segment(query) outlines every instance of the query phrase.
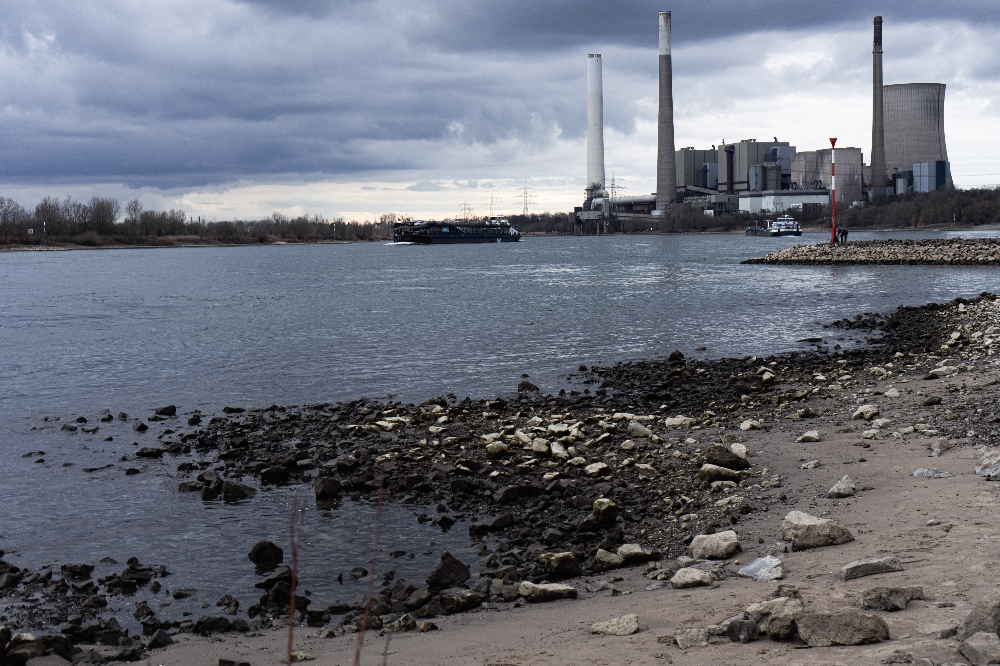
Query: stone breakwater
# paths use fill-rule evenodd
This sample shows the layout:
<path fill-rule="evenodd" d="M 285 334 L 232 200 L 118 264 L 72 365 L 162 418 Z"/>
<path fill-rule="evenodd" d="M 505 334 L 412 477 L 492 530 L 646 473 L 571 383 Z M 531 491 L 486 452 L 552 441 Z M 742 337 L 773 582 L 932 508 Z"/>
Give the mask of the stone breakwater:
<path fill-rule="evenodd" d="M 318 506 L 334 505 L 339 497 L 434 507 L 416 518 L 444 529 L 463 529 L 478 543 L 479 561 L 471 565 L 446 554 L 424 581 L 405 581 L 355 567 L 350 576 L 385 578 L 373 600 L 316 609 L 307 597 L 295 596 L 298 619 L 333 636 L 364 628 L 389 632 L 434 628 L 423 620 L 468 610 L 576 598 L 583 577 L 645 562 L 651 588 L 713 585 L 735 574 L 722 562 L 741 550 L 740 539 L 762 515 L 784 515 L 783 537 L 791 550 L 848 542 L 855 537 L 835 522 L 792 510 L 783 477 L 758 464 L 745 443 L 752 432 L 789 418 L 806 429 L 812 419 L 844 409 L 842 403 L 871 397 L 874 383 L 887 377 L 959 375 L 988 362 L 1000 346 L 1000 298 L 988 293 L 977 299 L 899 308 L 888 317 L 860 317 L 849 325 L 879 332 L 871 346 L 834 353 L 819 339 L 815 349 L 764 358 L 691 360 L 676 351 L 664 360 L 622 363 L 606 368 L 581 368 L 569 390 L 546 396 L 525 380 L 515 394 L 491 400 L 459 400 L 449 393 L 417 405 L 371 400 L 260 408 L 228 407 L 216 416 L 166 406 L 142 420 L 119 414 L 144 441 L 122 464 L 176 469 L 180 492 L 200 502 L 231 502 L 246 508 L 248 521 L 260 496 L 281 485 L 309 488 Z M 270 542 L 247 545 L 253 564 L 262 567 L 261 601 L 244 609 L 228 594 L 215 603 L 228 616 L 172 617 L 161 581 L 170 571 L 132 559 L 121 572 L 92 581 L 93 563 L 46 564 L 29 570 L 0 561 L 1 623 L 11 627 L 5 658 L 52 653 L 76 657 L 84 644 L 88 661 L 139 658 L 145 650 L 163 648 L 179 631 L 204 634 L 253 631 L 280 624 L 290 605 L 293 572 L 287 567 L 265 572 L 283 562 L 282 549 Z M 946 410 L 933 395 L 922 408 L 943 414 L 941 423 L 920 426 L 942 447 L 969 444 L 969 428 L 1000 436 L 986 401 L 953 402 Z M 872 422 L 858 446 L 866 450 L 884 426 L 874 406 L 852 404 L 852 419 Z M 128 599 L 144 635 L 128 634 L 112 609 Z M 770 637 L 783 641 L 796 630 L 791 623 L 771 625 L 749 616 Z M 830 491 L 840 498 L 856 491 L 846 476 Z M 999 463 L 983 458 L 981 476 L 992 476 Z M 59 628 L 37 639 L 14 631 Z M 772 562 L 754 576 L 781 577 Z M 806 622 L 798 630 L 805 640 L 818 631 Z M 588 592 L 608 588 L 598 581 L 586 583 Z M 500 539 L 492 549 L 484 537 L 491 533 Z M 73 437 L 76 425 L 69 425 L 60 436 Z"/>
<path fill-rule="evenodd" d="M 798 245 L 784 250 L 768 253 L 762 257 L 745 260 L 744 264 L 807 265 L 994 265 L 1000 264 L 1000 238 L 956 239 L 902 239 L 867 241 L 854 241 L 838 244 Z"/>

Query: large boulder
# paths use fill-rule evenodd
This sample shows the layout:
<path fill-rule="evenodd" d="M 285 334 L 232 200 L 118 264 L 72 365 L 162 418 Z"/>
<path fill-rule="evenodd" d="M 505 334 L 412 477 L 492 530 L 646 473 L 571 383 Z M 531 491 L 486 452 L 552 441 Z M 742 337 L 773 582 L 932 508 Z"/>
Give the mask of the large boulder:
<path fill-rule="evenodd" d="M 24 663 L 31 659 L 44 656 L 46 649 L 44 643 L 36 639 L 33 635 L 24 633 L 13 634 L 6 652 L 7 663 L 12 664 L 16 666 Z"/>
<path fill-rule="evenodd" d="M 890 638 L 889 628 L 881 617 L 852 610 L 836 612 L 818 612 L 804 613 L 796 618 L 799 636 L 812 647 L 825 647 L 837 645 L 857 645 L 881 642 Z"/>
<path fill-rule="evenodd" d="M 803 603 L 800 599 L 781 596 L 777 598 L 753 604 L 747 607 L 744 613 L 744 618 L 757 624 L 762 631 L 768 632 L 771 623 L 775 620 L 782 618 L 794 619 L 801 615 L 804 609 Z"/>
<path fill-rule="evenodd" d="M 705 454 L 705 459 L 706 463 L 733 470 L 743 470 L 750 467 L 749 461 L 733 452 L 725 446 L 721 444 L 716 443 L 709 446 Z"/>
<path fill-rule="evenodd" d="M 226 618 L 221 616 L 203 616 L 194 623 L 193 632 L 197 634 L 206 635 L 213 633 L 224 633 L 230 631 L 232 626 L 230 621 Z"/>
<path fill-rule="evenodd" d="M 922 587 L 918 586 L 908 587 L 877 587 L 865 589 L 858 594 L 856 603 L 858 607 L 865 610 L 890 611 L 904 610 L 909 600 L 919 600 L 924 598 Z"/>
<path fill-rule="evenodd" d="M 224 481 L 222 488 L 223 500 L 227 502 L 235 502 L 250 499 L 256 495 L 257 490 L 250 486 L 233 481 Z"/>
<path fill-rule="evenodd" d="M 728 559 L 741 550 L 741 546 L 735 531 L 731 530 L 713 534 L 696 536 L 693 540 L 690 547 L 692 557 L 696 559 Z"/>
<path fill-rule="evenodd" d="M 836 521 L 829 519 L 823 519 L 798 511 L 791 511 L 784 519 L 782 525 L 783 539 L 792 543 L 792 549 L 796 551 L 811 548 L 841 544 L 854 541 L 854 536 L 849 530 Z"/>
<path fill-rule="evenodd" d="M 989 593 L 981 599 L 959 627 L 957 635 L 957 640 L 963 640 L 979 632 L 1000 633 L 1000 589 Z"/>
<path fill-rule="evenodd" d="M 996 664 L 1000 662 L 1000 638 L 996 633 L 988 632 L 977 632 L 962 642 L 959 647 L 959 651 L 973 664 L 978 665 Z"/>
<path fill-rule="evenodd" d="M 617 555 L 621 556 L 625 564 L 632 564 L 646 562 L 652 560 L 659 559 L 659 552 L 642 547 L 640 544 L 630 543 L 624 544 L 617 549 Z"/>
<path fill-rule="evenodd" d="M 460 586 L 470 577 L 470 567 L 462 562 L 447 551 L 441 553 L 440 563 L 437 568 L 425 579 L 428 586 L 435 589 L 445 589 Z"/>
<path fill-rule="evenodd" d="M 887 556 L 885 557 L 854 561 L 844 566 L 841 571 L 841 577 L 844 581 L 877 574 L 902 571 L 902 567 L 899 559 L 894 556 Z"/>
<path fill-rule="evenodd" d="M 579 575 L 581 570 L 580 565 L 574 553 L 570 552 L 564 552 L 560 553 L 544 553 L 539 555 L 538 559 L 546 573 L 553 578 L 571 578 Z"/>
<path fill-rule="evenodd" d="M 254 545 L 249 552 L 248 557 L 253 563 L 259 567 L 266 567 L 275 566 L 283 561 L 283 550 L 271 541 L 265 540 L 261 540 Z"/>
<path fill-rule="evenodd" d="M 685 567 L 678 570 L 670 580 L 671 586 L 677 589 L 682 589 L 701 586 L 708 586 L 713 584 L 714 580 L 712 576 L 709 572 L 689 567 Z"/>
<path fill-rule="evenodd" d="M 519 593 L 527 602 L 532 603 L 547 602 L 562 599 L 576 599 L 578 593 L 575 587 L 565 584 L 549 583 L 551 584 L 536 584 L 529 582 L 522 582 L 519 587 Z"/>

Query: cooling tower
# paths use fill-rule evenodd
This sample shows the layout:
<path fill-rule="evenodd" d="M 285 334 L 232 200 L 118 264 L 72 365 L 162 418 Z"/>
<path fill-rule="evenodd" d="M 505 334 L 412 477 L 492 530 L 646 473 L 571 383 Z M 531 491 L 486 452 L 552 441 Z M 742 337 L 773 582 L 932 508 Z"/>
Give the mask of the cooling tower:
<path fill-rule="evenodd" d="M 659 96 L 656 207 L 656 209 L 661 211 L 666 209 L 676 197 L 676 172 L 672 94 L 671 29 L 671 12 L 659 12 Z"/>
<path fill-rule="evenodd" d="M 911 83 L 884 86 L 885 164 L 888 171 L 895 169 L 908 170 L 916 163 L 948 160 L 946 147 L 943 116 L 945 93 L 945 84 L 933 83 Z"/>
<path fill-rule="evenodd" d="M 886 187 L 886 168 L 885 145 L 884 118 L 882 48 L 882 17 L 877 15 L 874 19 L 873 59 L 873 115 L 871 165 L 872 175 L 872 186 L 876 188 Z"/>
<path fill-rule="evenodd" d="M 604 144 L 603 135 L 603 106 L 602 63 L 601 54 L 588 54 L 587 69 L 587 189 L 597 191 L 603 190 L 605 181 Z"/>

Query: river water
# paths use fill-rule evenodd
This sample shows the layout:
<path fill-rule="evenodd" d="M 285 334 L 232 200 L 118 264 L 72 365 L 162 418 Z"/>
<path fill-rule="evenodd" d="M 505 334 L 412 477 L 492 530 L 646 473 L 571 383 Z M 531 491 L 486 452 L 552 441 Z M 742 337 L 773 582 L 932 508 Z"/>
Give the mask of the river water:
<path fill-rule="evenodd" d="M 228 591 L 249 605 L 255 576 L 245 553 L 259 537 L 286 544 L 292 490 L 266 491 L 244 506 L 205 502 L 177 493 L 173 459 L 126 478 L 123 463 L 94 473 L 82 470 L 116 462 L 138 437 L 116 421 L 94 435 L 59 431 L 60 423 L 81 415 L 93 422 L 106 410 L 146 417 L 161 404 L 212 412 L 225 405 L 260 406 L 390 396 L 414 402 L 445 392 L 484 398 L 512 391 L 524 372 L 545 391 L 557 391 L 578 366 L 664 356 L 675 348 L 694 356 L 762 354 L 805 348 L 799 339 L 822 333 L 822 324 L 858 313 L 1000 290 L 1000 271 L 990 267 L 785 267 L 740 265 L 740 261 L 780 247 L 825 239 L 820 233 L 797 239 L 767 239 L 730 235 L 683 235 L 527 238 L 516 244 L 426 247 L 367 244 L 0 253 L 0 546 L 9 561 L 25 566 L 134 556 L 176 571 L 166 586 L 199 588 L 197 600 L 177 603 L 173 611 L 195 612 Z M 320 605 L 361 594 L 361 584 L 338 586 L 335 574 L 368 562 L 373 509 L 347 502 L 337 510 L 307 512 L 301 577 Z M 388 507 L 379 568 L 422 579 L 445 547 L 474 562 L 463 522 L 447 533 L 417 524 L 413 514 L 429 507 Z M 386 552 L 399 548 L 415 554 L 389 561 Z M 851 240 L 905 235 L 852 233 Z M 949 233 L 909 233 L 908 237 L 935 237 Z"/>

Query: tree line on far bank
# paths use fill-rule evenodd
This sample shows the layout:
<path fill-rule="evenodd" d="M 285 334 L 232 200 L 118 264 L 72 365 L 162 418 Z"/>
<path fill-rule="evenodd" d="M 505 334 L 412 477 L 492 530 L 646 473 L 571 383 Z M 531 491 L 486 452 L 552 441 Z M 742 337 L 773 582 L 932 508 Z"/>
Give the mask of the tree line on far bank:
<path fill-rule="evenodd" d="M 247 243 L 343 241 L 365 241 L 391 238 L 391 225 L 382 220 L 378 222 L 346 221 L 340 218 L 328 219 L 316 215 L 291 218 L 276 212 L 269 217 L 257 220 L 203 221 L 190 218 L 181 210 L 156 211 L 145 210 L 137 200 L 128 201 L 123 212 L 119 201 L 110 198 L 94 197 L 87 203 L 76 201 L 69 197 L 62 200 L 52 197 L 41 199 L 32 212 L 10 198 L 0 197 L 0 244 L 15 245 L 41 245 L 45 235 L 50 243 L 92 246 L 117 245 L 171 245 L 177 243 Z"/>
<path fill-rule="evenodd" d="M 96 197 L 85 203 L 66 198 L 45 197 L 30 211 L 12 199 L 0 196 L 0 245 L 42 244 L 44 228 L 49 242 L 93 246 L 122 244 L 141 245 L 171 245 L 177 243 L 220 243 L 235 244 L 285 242 L 362 241 L 391 239 L 393 223 L 400 219 L 394 214 L 382 215 L 378 221 L 346 221 L 341 218 L 328 219 L 315 215 L 290 218 L 277 212 L 260 220 L 204 221 L 192 219 L 180 210 L 146 211 L 135 198 L 122 207 L 116 199 Z M 838 224 L 850 229 L 943 227 L 955 224 L 963 226 L 1000 225 L 1000 186 L 968 189 L 948 189 L 926 194 L 911 194 L 889 197 L 871 204 L 854 206 L 838 212 Z M 659 219 L 634 220 L 619 218 L 611 223 L 611 233 L 672 233 L 740 230 L 767 217 L 732 214 L 708 216 L 693 208 L 680 208 Z M 557 212 L 509 216 L 510 222 L 523 234 L 573 234 L 575 230 L 569 213 Z M 805 223 L 829 224 L 829 208 L 825 207 L 818 219 L 801 219 L 801 213 L 792 212 L 792 216 Z M 585 233 L 594 233 L 595 229 L 585 227 Z"/>

